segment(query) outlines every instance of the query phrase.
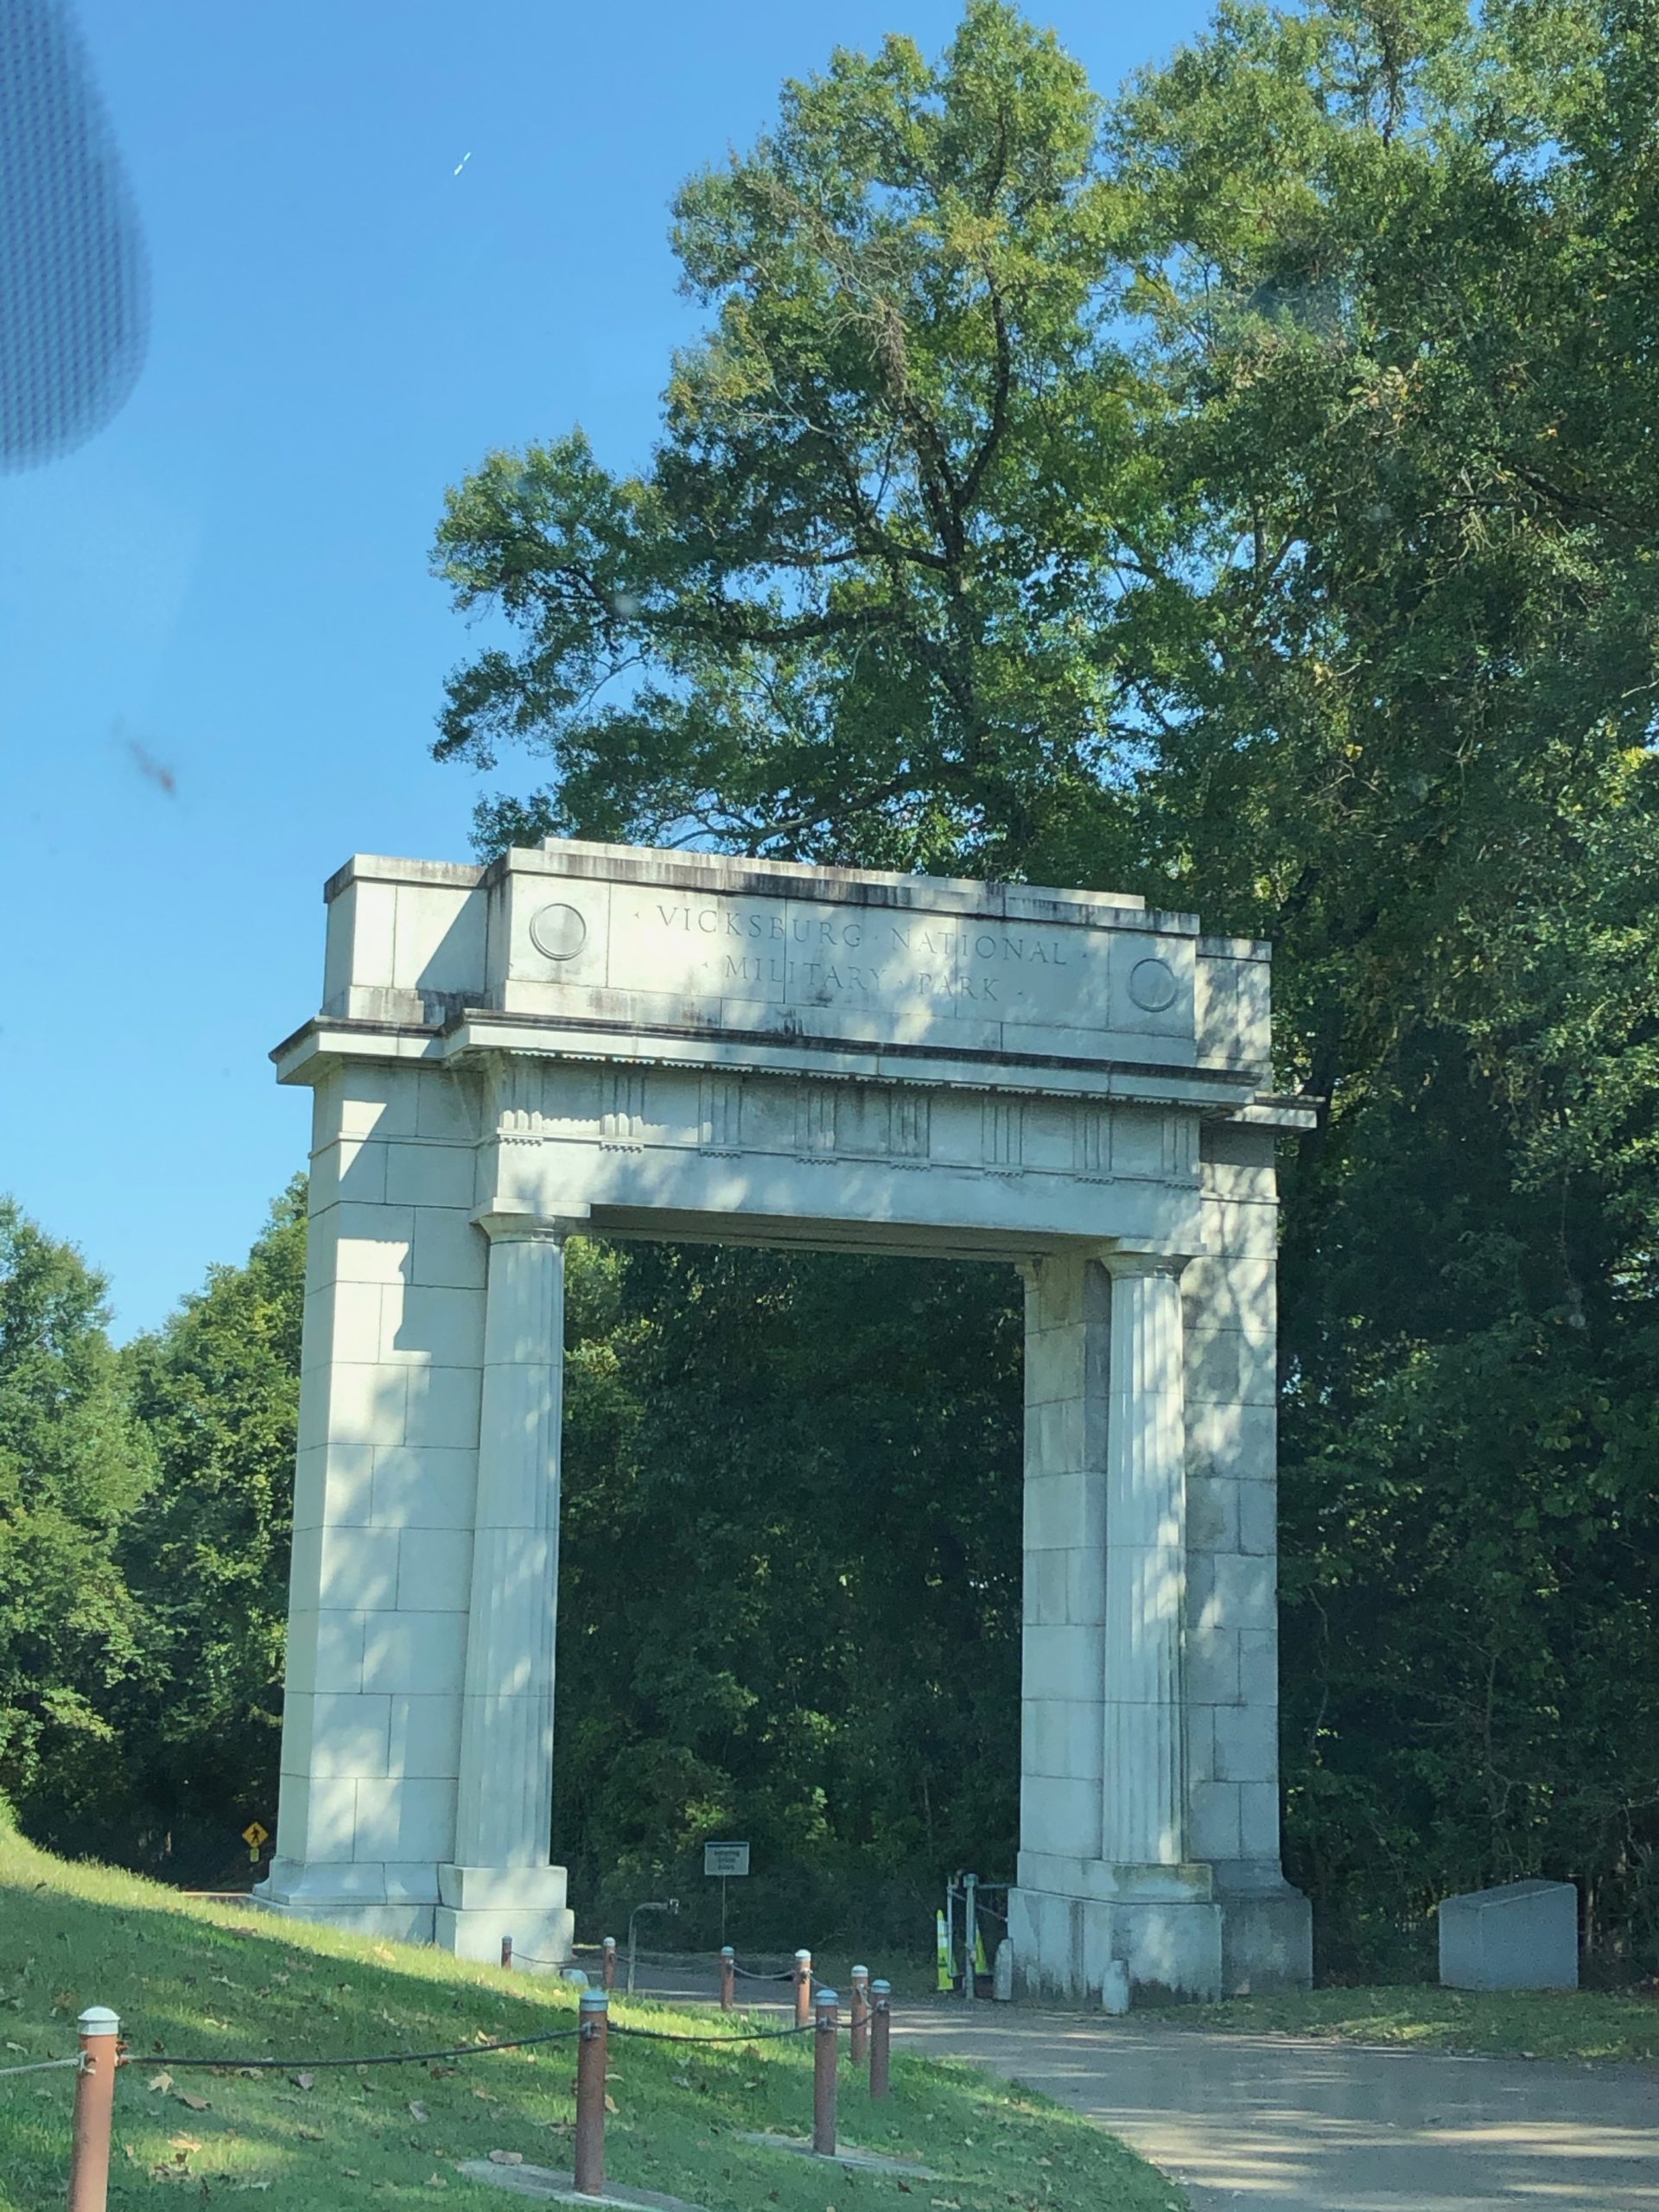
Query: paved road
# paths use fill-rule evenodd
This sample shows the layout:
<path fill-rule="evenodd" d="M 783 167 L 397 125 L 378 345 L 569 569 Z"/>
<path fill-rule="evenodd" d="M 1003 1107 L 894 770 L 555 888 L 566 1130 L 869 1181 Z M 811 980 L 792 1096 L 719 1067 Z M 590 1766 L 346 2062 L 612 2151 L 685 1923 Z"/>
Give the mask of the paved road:
<path fill-rule="evenodd" d="M 1119 2022 L 982 2005 L 970 2025 L 957 2005 L 906 2009 L 895 2018 L 895 2041 L 926 2055 L 973 2059 L 1101 2122 L 1186 2185 L 1198 2212 L 1659 2212 L 1659 2085 L 1648 2069 L 1420 2054 L 1275 2037 L 1223 2035 L 1134 2019 Z"/>

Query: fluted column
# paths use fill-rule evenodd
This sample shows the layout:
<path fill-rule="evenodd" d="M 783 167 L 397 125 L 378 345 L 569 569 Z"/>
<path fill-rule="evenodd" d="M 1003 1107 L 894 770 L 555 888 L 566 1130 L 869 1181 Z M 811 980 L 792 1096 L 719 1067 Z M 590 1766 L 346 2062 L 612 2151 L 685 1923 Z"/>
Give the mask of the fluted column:
<path fill-rule="evenodd" d="M 1103 1256 L 1111 1281 L 1107 1426 L 1103 1859 L 1121 1865 L 1177 1865 L 1185 1858 L 1181 1644 L 1185 1548 L 1184 1401 L 1180 1259 L 1116 1252 Z"/>
<path fill-rule="evenodd" d="M 463 1704 L 454 1861 L 462 1869 L 545 1868 L 550 1865 L 555 1639 L 556 1617 L 563 1324 L 563 1231 L 559 1224 L 497 1214 L 481 1224 L 490 1236 L 474 1548 Z"/>

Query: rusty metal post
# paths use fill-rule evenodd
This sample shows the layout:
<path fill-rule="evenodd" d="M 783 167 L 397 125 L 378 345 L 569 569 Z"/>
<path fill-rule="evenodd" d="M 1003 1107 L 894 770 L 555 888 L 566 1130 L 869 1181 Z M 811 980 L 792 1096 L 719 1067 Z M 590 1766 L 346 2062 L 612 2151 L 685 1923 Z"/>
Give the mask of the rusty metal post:
<path fill-rule="evenodd" d="M 723 2013 L 731 2013 L 734 2009 L 735 1986 L 735 1955 L 734 1946 L 722 1947 L 720 1955 L 720 2008 Z"/>
<path fill-rule="evenodd" d="M 604 2190 L 604 2135 L 608 2020 L 608 1998 L 604 1990 L 582 1990 L 580 1999 L 574 2183 L 575 2193 L 599 2196 Z"/>
<path fill-rule="evenodd" d="M 508 1936 L 501 1938 L 500 1953 L 500 1966 L 505 1970 L 511 1970 L 512 1964 L 513 1945 L 512 1937 Z"/>
<path fill-rule="evenodd" d="M 617 1948 L 616 1939 L 613 1936 L 605 1936 L 602 1945 L 602 1986 L 607 1993 L 613 1987 L 615 1977 Z"/>
<path fill-rule="evenodd" d="M 889 2037 L 891 2019 L 891 1987 L 887 1980 L 879 1979 L 871 1983 L 872 2006 L 869 2090 L 872 2100 L 884 2100 L 889 2095 Z"/>
<path fill-rule="evenodd" d="M 795 2024 L 798 2027 L 808 2026 L 812 2018 L 811 1984 L 811 1954 L 807 1949 L 798 1949 L 795 1955 L 793 1972 Z"/>
<path fill-rule="evenodd" d="M 850 2057 L 855 2065 L 864 2064 L 868 2052 L 869 2016 L 869 1970 L 866 1966 L 855 1965 L 851 1969 L 852 1993 L 850 2009 Z"/>
<path fill-rule="evenodd" d="M 838 1994 L 832 1989 L 819 1989 L 816 2002 L 816 2028 L 814 2040 L 814 2101 L 812 2146 L 815 2155 L 834 2157 L 836 2146 L 836 2100 L 839 2038 Z"/>
<path fill-rule="evenodd" d="M 83 2012 L 78 2021 L 81 2056 L 73 2106 L 68 2212 L 106 2212 L 112 2123 L 112 2103 L 120 2023 L 117 2015 L 106 2008 L 92 2005 Z"/>

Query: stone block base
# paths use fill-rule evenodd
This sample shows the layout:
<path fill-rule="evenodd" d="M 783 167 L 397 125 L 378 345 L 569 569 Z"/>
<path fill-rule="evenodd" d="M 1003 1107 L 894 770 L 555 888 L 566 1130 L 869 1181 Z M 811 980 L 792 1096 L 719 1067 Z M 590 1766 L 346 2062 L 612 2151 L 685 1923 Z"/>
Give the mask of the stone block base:
<path fill-rule="evenodd" d="M 331 1902 L 309 1900 L 299 1904 L 256 1894 L 251 1898 L 256 1907 L 273 1916 L 336 1927 L 346 1932 L 380 1940 L 430 1945 L 434 1939 L 434 1905 L 370 1905 L 345 1901 Z"/>
<path fill-rule="evenodd" d="M 1126 1971 L 1131 1991 L 1195 1999 L 1217 1997 L 1222 1987 L 1222 1913 L 1211 1891 L 1209 1868 L 1100 1868 L 1098 1888 L 1112 1893 L 1080 1896 L 1020 1886 L 1010 1892 L 1009 1928 L 1014 1955 L 1016 1990 L 1021 1995 L 1101 2005 L 1115 1961 Z"/>
<path fill-rule="evenodd" d="M 486 1962 L 499 1961 L 503 1938 L 512 1939 L 515 1961 L 529 1971 L 557 1969 L 571 1958 L 574 1942 L 574 1915 L 566 1906 L 567 1873 L 563 1867 L 485 1868 L 450 1865 L 438 1868 L 440 1902 L 435 1914 L 434 1941 L 459 1957 Z"/>
<path fill-rule="evenodd" d="M 391 1870 L 380 1864 L 307 1865 L 278 1859 L 265 1881 L 254 1886 L 251 1897 L 256 1906 L 273 1916 L 321 1923 L 378 1939 L 429 1944 L 433 1942 L 436 1894 L 435 1868 L 425 1868 L 423 1881 L 418 1871 L 400 1866 Z"/>
<path fill-rule="evenodd" d="M 1226 1996 L 1250 1996 L 1312 1986 L 1312 1906 L 1307 1897 L 1287 1881 L 1275 1866 L 1261 1868 L 1216 1866 L 1216 1896 L 1223 1915 L 1223 1991 Z"/>

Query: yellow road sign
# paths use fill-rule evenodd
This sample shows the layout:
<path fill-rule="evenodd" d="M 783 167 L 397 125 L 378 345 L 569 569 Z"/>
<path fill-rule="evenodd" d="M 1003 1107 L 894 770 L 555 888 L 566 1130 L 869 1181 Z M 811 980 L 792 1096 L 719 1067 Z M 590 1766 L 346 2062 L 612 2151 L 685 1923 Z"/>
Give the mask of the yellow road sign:
<path fill-rule="evenodd" d="M 269 1832 L 256 1818 L 242 1832 L 243 1839 L 255 1853 L 269 1840 Z"/>

